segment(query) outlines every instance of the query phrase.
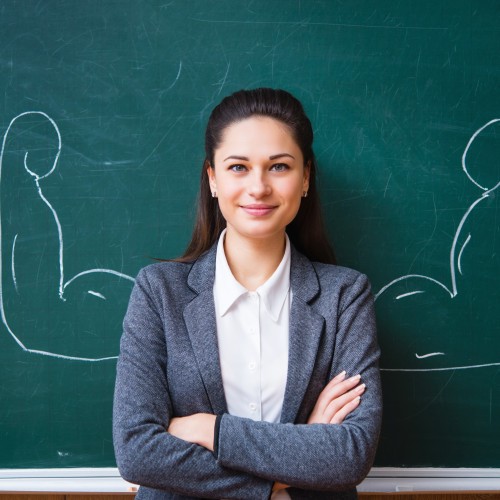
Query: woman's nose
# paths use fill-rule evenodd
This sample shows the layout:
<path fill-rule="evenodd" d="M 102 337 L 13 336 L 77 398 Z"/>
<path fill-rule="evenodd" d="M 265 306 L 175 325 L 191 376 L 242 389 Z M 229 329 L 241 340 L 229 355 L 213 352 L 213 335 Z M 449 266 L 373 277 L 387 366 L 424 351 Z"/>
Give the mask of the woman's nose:
<path fill-rule="evenodd" d="M 255 171 L 249 180 L 249 184 L 248 189 L 249 194 L 255 197 L 260 197 L 268 195 L 271 191 L 271 187 L 264 173 L 259 172 Z"/>

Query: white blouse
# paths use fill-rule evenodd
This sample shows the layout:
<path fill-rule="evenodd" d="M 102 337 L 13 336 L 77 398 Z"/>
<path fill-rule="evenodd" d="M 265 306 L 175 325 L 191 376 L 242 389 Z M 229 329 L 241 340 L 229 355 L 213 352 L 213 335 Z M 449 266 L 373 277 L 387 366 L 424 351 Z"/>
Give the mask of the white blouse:
<path fill-rule="evenodd" d="M 289 320 L 291 298 L 290 293 L 290 245 L 287 235 L 285 252 L 282 261 L 269 279 L 255 291 L 248 291 L 234 277 L 227 262 L 223 246 L 225 230 L 220 237 L 217 250 L 214 292 L 217 332 L 223 384 L 228 410 L 231 415 L 272 422 L 279 422 L 281 414 L 287 377 Z"/>

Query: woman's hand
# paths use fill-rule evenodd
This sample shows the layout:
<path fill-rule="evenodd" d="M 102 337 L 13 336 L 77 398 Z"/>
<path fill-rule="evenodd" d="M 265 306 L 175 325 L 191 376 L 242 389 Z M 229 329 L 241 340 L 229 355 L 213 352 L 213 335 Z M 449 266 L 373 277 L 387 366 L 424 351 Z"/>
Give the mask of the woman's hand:
<path fill-rule="evenodd" d="M 345 370 L 332 379 L 322 391 L 308 420 L 307 424 L 320 423 L 329 423 L 338 424 L 342 423 L 346 416 L 357 408 L 360 402 L 360 397 L 366 388 L 365 384 L 360 384 L 360 374 L 345 380 Z"/>
<path fill-rule="evenodd" d="M 214 451 L 214 435 L 216 416 L 211 414 L 201 413 L 188 416 L 172 418 L 169 425 L 167 432 L 178 438 L 204 447 L 211 451 Z"/>

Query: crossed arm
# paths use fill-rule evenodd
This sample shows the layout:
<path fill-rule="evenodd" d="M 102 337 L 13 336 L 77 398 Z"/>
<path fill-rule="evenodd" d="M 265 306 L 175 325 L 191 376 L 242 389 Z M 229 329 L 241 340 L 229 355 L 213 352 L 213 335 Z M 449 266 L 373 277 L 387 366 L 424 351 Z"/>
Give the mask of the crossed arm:
<path fill-rule="evenodd" d="M 321 393 L 306 424 L 341 424 L 348 414 L 355 410 L 360 403 L 361 397 L 366 387 L 361 381 L 360 374 L 346 379 L 346 374 L 344 370 L 330 381 Z M 214 435 L 216 420 L 215 414 L 199 413 L 184 417 L 178 417 L 171 419 L 167 432 L 178 438 L 188 442 L 202 446 L 210 451 L 214 452 Z M 273 486 L 273 491 L 288 488 L 288 485 L 276 481 Z"/>
<path fill-rule="evenodd" d="M 331 380 L 321 393 L 307 422 L 309 424 L 341 424 L 347 415 L 356 409 L 360 403 L 361 397 L 366 387 L 364 383 L 360 383 L 361 376 L 357 375 L 345 380 L 347 372 L 343 371 Z M 216 416 L 211 414 L 200 413 L 189 416 L 172 418 L 167 432 L 178 438 L 202 446 L 210 451 L 214 451 L 214 435 Z"/>

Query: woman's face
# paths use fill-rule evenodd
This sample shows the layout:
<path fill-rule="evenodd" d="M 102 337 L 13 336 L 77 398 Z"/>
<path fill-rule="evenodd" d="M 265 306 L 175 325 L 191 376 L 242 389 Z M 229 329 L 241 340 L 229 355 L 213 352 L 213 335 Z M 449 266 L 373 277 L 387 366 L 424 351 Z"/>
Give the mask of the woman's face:
<path fill-rule="evenodd" d="M 286 227 L 295 217 L 300 206 L 302 194 L 309 189 L 309 167 L 304 165 L 303 155 L 286 125 L 272 118 L 256 116 L 232 124 L 225 129 L 220 146 L 214 152 L 214 168 L 207 167 L 212 192 L 216 192 L 220 209 L 227 223 L 228 234 L 233 233 L 246 238 L 282 238 Z"/>

